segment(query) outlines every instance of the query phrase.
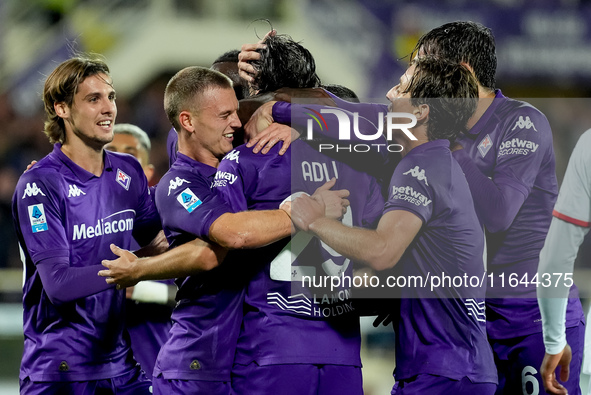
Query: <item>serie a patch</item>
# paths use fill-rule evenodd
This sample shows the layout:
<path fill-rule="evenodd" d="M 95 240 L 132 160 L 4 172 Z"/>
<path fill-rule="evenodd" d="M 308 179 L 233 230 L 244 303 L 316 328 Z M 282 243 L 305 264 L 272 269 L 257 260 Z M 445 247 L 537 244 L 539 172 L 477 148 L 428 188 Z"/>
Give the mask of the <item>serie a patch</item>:
<path fill-rule="evenodd" d="M 34 233 L 40 232 L 48 230 L 48 227 L 43 205 L 44 204 L 36 204 L 28 206 L 28 211 L 33 234 Z"/>
<path fill-rule="evenodd" d="M 187 188 L 177 196 L 177 201 L 190 213 L 195 210 L 198 206 L 202 204 L 202 201 L 188 188 Z"/>

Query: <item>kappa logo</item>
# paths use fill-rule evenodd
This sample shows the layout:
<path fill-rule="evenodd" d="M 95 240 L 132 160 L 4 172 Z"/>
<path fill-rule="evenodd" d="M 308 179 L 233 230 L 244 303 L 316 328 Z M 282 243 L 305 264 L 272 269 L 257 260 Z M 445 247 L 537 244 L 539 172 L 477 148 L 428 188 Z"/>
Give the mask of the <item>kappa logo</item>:
<path fill-rule="evenodd" d="M 36 196 L 39 194 L 42 196 L 46 196 L 42 191 L 40 188 L 39 189 L 34 181 L 32 184 L 28 183 L 27 182 L 22 199 L 26 198 L 24 197 L 29 197 Z"/>
<path fill-rule="evenodd" d="M 535 126 L 528 116 L 526 116 L 524 120 L 523 116 L 519 116 L 519 118 L 514 127 L 511 131 L 515 130 L 518 126 L 521 129 L 525 128 L 528 129 L 533 128 L 537 133 L 537 129 L 535 127 Z"/>
<path fill-rule="evenodd" d="M 232 150 L 231 152 L 226 155 L 223 159 L 229 160 L 230 161 L 234 161 L 237 163 L 239 163 L 239 156 L 240 152 L 235 150 Z"/>
<path fill-rule="evenodd" d="M 69 185 L 69 189 L 68 198 L 73 197 L 78 197 L 81 195 L 86 195 L 86 193 L 80 189 L 75 185 Z"/>
<path fill-rule="evenodd" d="M 131 181 L 131 177 L 126 174 L 126 173 L 119 169 L 117 169 L 116 177 L 116 181 L 123 187 L 127 190 L 129 190 L 130 183 Z"/>
<path fill-rule="evenodd" d="M 492 140 L 488 134 L 487 134 L 483 140 L 482 140 L 478 146 L 478 149 L 482 157 L 484 158 L 487 153 L 488 153 L 493 144 L 492 145 Z"/>
<path fill-rule="evenodd" d="M 190 183 L 190 182 L 184 179 L 180 179 L 180 177 L 176 177 L 175 179 L 171 180 L 170 179 L 168 194 L 169 197 L 172 190 L 176 190 L 176 188 L 184 184 L 185 183 Z"/>
<path fill-rule="evenodd" d="M 424 181 L 427 186 L 429 185 L 427 179 L 425 175 L 425 171 L 424 170 L 419 168 L 419 166 L 415 166 L 415 167 L 411 169 L 404 173 L 403 174 L 403 175 L 407 175 L 409 174 L 414 177 L 418 179 L 420 181 Z"/>

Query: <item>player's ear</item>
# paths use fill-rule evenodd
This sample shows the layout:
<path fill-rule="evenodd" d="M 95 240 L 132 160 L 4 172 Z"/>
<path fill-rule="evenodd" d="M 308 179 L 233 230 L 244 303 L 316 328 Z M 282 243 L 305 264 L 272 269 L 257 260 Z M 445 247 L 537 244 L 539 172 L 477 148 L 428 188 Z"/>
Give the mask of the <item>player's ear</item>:
<path fill-rule="evenodd" d="M 70 114 L 70 110 L 66 103 L 64 102 L 58 102 L 54 103 L 54 109 L 57 115 L 61 118 L 68 118 Z"/>
<path fill-rule="evenodd" d="M 413 110 L 413 113 L 417 119 L 417 122 L 421 123 L 420 122 L 428 119 L 429 112 L 430 110 L 428 105 L 426 104 L 421 104 Z"/>
<path fill-rule="evenodd" d="M 190 132 L 194 132 L 195 130 L 193 123 L 192 114 L 188 111 L 182 111 L 179 115 L 179 122 L 182 127 L 186 130 Z"/>

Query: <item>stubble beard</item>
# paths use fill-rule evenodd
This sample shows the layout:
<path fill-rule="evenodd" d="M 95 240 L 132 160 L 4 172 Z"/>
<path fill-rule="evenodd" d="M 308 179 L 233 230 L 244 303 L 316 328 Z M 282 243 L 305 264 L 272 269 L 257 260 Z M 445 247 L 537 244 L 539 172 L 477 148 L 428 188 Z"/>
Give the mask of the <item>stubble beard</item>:
<path fill-rule="evenodd" d="M 76 136 L 87 146 L 97 152 L 100 152 L 104 147 L 104 146 L 112 141 L 114 137 L 114 133 L 111 131 L 110 135 L 102 138 L 98 136 L 90 136 L 86 134 L 77 127 L 74 122 L 70 122 L 70 125 L 75 136 Z"/>

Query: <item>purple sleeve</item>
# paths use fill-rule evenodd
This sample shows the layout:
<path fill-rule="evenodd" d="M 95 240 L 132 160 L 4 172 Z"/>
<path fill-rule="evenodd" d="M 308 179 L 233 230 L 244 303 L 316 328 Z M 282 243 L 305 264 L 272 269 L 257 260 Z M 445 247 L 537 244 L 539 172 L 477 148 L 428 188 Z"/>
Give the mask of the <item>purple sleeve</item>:
<path fill-rule="evenodd" d="M 274 121 L 290 125 L 301 132 L 305 138 L 304 131 L 307 130 L 308 121 L 317 118 L 317 122 L 312 123 L 312 131 L 327 139 L 344 143 L 363 144 L 368 144 L 370 148 L 380 159 L 382 163 L 386 163 L 388 159 L 388 150 L 379 148 L 388 145 L 388 141 L 379 130 L 378 126 L 381 122 L 382 133 L 386 127 L 384 118 L 387 112 L 387 108 L 369 104 L 347 103 L 353 112 L 343 109 L 318 105 L 307 105 L 292 103 L 278 102 L 273 105 L 272 114 Z M 348 118 L 350 127 L 341 129 L 339 120 L 340 116 Z M 360 138 L 353 128 L 364 136 L 376 136 L 370 140 Z M 382 108 L 381 116 L 375 109 Z M 343 139 L 343 132 L 347 136 Z M 369 120 L 373 119 L 375 123 Z"/>
<path fill-rule="evenodd" d="M 166 231 L 174 233 L 188 233 L 203 239 L 209 239 L 209 230 L 214 221 L 223 214 L 232 210 L 221 197 L 212 192 L 205 178 L 193 174 L 181 173 L 183 174 L 174 173 L 189 182 L 175 189 L 171 190 L 160 181 L 157 191 L 156 198 L 157 206 L 162 220 L 162 224 Z"/>
<path fill-rule="evenodd" d="M 248 204 L 245 197 L 244 180 L 247 179 L 251 182 L 255 182 L 254 178 L 245 177 L 243 173 L 244 166 L 240 166 L 237 162 L 233 160 L 223 159 L 220 163 L 216 176 L 216 180 L 214 183 L 214 191 L 227 202 L 234 212 L 238 212 L 248 210 Z M 243 160 L 241 164 L 245 164 Z"/>
<path fill-rule="evenodd" d="M 461 150 L 455 151 L 454 156 L 464 171 L 474 198 L 477 213 L 482 223 L 486 226 L 487 230 L 493 233 L 504 231 L 509 228 L 532 189 L 537 176 L 544 161 L 554 161 L 552 146 L 552 133 L 546 117 L 535 108 L 529 106 L 521 108 L 515 113 L 503 120 L 505 133 L 502 137 L 495 168 L 491 179 L 485 176 L 474 164 L 467 154 Z M 535 126 L 529 128 L 521 126 L 527 119 Z"/>
<path fill-rule="evenodd" d="M 384 207 L 383 214 L 395 210 L 403 210 L 408 211 L 416 215 L 422 219 L 423 223 L 427 223 L 432 216 L 434 195 L 435 195 L 433 188 L 417 177 L 409 176 L 405 175 L 403 169 L 408 169 L 424 165 L 418 161 L 406 160 L 396 167 L 391 179 L 386 203 Z"/>
<path fill-rule="evenodd" d="M 53 303 L 62 303 L 91 295 L 111 287 L 96 273 L 104 268 L 101 264 L 87 267 L 70 267 L 70 247 L 64 226 L 65 220 L 60 210 L 60 194 L 54 190 L 59 190 L 59 185 L 52 185 L 50 180 L 56 178 L 50 175 L 38 174 L 32 171 L 22 176 L 15 192 L 14 203 L 16 207 L 17 222 L 18 230 L 22 236 L 28 252 L 40 275 L 43 287 Z M 26 196 L 23 188 L 25 184 L 38 190 L 37 194 L 33 196 Z"/>
<path fill-rule="evenodd" d="M 316 116 L 325 128 L 314 127 L 314 132 L 332 140 L 340 139 L 340 128 L 339 119 L 334 113 L 328 112 L 337 110 L 348 118 L 352 127 L 354 123 L 354 112 L 358 113 L 358 129 L 361 134 L 370 136 L 376 134 L 378 130 L 376 124 L 380 121 L 375 115 L 375 124 L 366 117 L 366 115 L 374 115 L 362 113 L 363 106 L 360 106 L 352 112 L 347 110 L 332 107 L 317 105 L 307 105 L 282 102 L 278 102 L 273 105 L 272 115 L 275 122 L 288 124 L 299 129 L 306 128 L 308 121 L 313 119 L 312 115 Z M 369 140 L 364 140 L 358 137 L 351 129 L 346 131 L 350 137 L 350 141 L 356 143 L 367 143 Z M 387 140 L 381 134 L 370 142 L 374 144 L 387 144 Z M 381 115 L 385 116 L 386 112 Z"/>
<path fill-rule="evenodd" d="M 43 259 L 54 256 L 69 256 L 70 246 L 64 225 L 66 221 L 60 209 L 62 203 L 62 197 L 53 190 L 59 191 L 59 185 L 53 186 L 52 182 L 57 178 L 52 174 L 43 174 L 30 170 L 22 176 L 16 188 L 13 202 L 16 222 L 18 230 L 21 234 L 32 261 L 36 263 Z M 24 193 L 30 188 L 35 188 L 39 192 L 31 197 Z"/>
<path fill-rule="evenodd" d="M 36 266 L 40 276 L 44 289 L 52 303 L 56 305 L 73 301 L 77 299 L 83 298 L 114 287 L 114 285 L 107 284 L 103 277 L 98 276 L 98 272 L 105 268 L 101 265 L 95 265 L 83 267 L 70 267 L 68 256 L 55 256 L 39 261 Z"/>
<path fill-rule="evenodd" d="M 381 112 L 383 117 L 388 111 L 388 106 L 384 104 L 372 103 L 365 103 L 361 102 L 359 103 L 347 101 L 340 98 L 332 93 L 327 91 L 334 101 L 337 107 L 346 110 L 350 112 L 358 112 L 364 114 L 365 117 L 372 120 L 377 119 L 377 118 Z"/>
<path fill-rule="evenodd" d="M 468 181 L 469 187 L 474 201 L 475 209 L 479 218 L 489 231 L 493 233 L 505 230 L 509 227 L 528 195 L 522 189 L 510 183 L 496 183 L 481 172 L 463 149 L 454 152 L 453 155 L 460 165 Z"/>

